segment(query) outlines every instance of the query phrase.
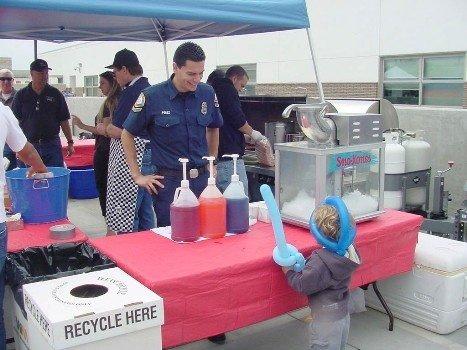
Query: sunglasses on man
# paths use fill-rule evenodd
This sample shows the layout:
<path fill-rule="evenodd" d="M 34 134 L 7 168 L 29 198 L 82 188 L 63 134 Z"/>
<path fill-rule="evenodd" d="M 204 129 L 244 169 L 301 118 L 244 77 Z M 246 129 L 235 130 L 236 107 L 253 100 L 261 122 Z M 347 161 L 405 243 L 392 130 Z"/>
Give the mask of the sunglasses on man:
<path fill-rule="evenodd" d="M 12 81 L 13 79 L 14 78 L 6 77 L 0 77 L 0 81 Z"/>

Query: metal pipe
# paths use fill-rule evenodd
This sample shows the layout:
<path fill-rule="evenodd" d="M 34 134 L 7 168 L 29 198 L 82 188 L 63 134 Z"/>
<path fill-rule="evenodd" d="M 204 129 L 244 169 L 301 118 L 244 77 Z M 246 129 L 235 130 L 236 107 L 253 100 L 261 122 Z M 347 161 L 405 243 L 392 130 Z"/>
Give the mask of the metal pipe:
<path fill-rule="evenodd" d="M 38 44 L 37 40 L 34 40 L 34 59 L 35 61 L 38 57 Z"/>
<path fill-rule="evenodd" d="M 167 41 L 164 41 L 162 42 L 163 46 L 163 48 L 164 54 L 165 62 L 166 74 L 168 80 L 170 76 L 169 72 L 168 61 L 167 53 L 166 42 Z"/>
<path fill-rule="evenodd" d="M 313 46 L 312 37 L 310 28 L 306 29 L 309 46 L 310 51 L 313 65 L 315 74 L 318 91 L 319 98 L 320 102 L 324 104 L 325 102 L 323 89 L 321 81 L 319 77 L 317 62 L 314 51 Z"/>

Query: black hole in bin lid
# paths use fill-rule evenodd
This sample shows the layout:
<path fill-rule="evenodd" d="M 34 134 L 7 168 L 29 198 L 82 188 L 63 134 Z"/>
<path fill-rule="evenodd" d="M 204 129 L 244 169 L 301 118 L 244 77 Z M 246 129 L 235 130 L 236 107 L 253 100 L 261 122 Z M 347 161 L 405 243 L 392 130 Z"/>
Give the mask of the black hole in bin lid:
<path fill-rule="evenodd" d="M 100 285 L 92 284 L 86 284 L 73 288 L 70 292 L 70 294 L 75 297 L 82 298 L 94 298 L 103 295 L 108 292 L 108 288 L 104 286 Z"/>

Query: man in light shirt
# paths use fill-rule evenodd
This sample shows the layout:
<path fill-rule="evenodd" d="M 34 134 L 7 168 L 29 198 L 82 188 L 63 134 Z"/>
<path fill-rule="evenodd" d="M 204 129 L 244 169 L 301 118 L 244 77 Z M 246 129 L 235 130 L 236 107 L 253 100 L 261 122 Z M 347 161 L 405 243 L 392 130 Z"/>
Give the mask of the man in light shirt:
<path fill-rule="evenodd" d="M 18 121 L 9 107 L 7 107 L 0 103 L 0 154 L 3 154 L 3 149 L 6 144 L 10 147 L 12 151 L 17 153 L 18 158 L 26 164 L 30 165 L 31 167 L 28 173 L 30 177 L 35 173 L 46 173 L 47 169 L 33 145 L 27 141 L 26 137 L 19 126 Z M 3 318 L 3 309 L 5 261 L 7 250 L 7 241 L 6 216 L 3 199 L 5 182 L 5 171 L 2 157 L 0 167 L 0 258 L 0 350 L 4 350 L 6 346 L 5 343 L 5 332 Z"/>

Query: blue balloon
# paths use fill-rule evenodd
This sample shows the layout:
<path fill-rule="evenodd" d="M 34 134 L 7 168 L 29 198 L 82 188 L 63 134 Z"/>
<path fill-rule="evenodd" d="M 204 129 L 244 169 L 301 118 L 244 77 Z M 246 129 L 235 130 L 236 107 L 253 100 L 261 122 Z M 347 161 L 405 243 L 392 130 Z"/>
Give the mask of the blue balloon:
<path fill-rule="evenodd" d="M 260 191 L 268 209 L 269 216 L 271 220 L 275 236 L 276 246 L 273 251 L 273 259 L 279 266 L 288 267 L 292 266 L 294 271 L 298 272 L 302 271 L 305 265 L 305 260 L 302 254 L 292 245 L 286 243 L 285 235 L 281 218 L 280 213 L 270 187 L 266 184 L 260 185 Z"/>
<path fill-rule="evenodd" d="M 341 198 L 337 196 L 329 196 L 324 200 L 323 204 L 333 206 L 338 212 L 340 223 L 340 232 L 338 241 L 329 238 L 323 234 L 317 225 L 312 214 L 310 220 L 310 231 L 318 242 L 320 244 L 325 248 L 338 254 L 339 255 L 344 256 L 346 251 L 353 241 L 356 235 L 356 230 L 355 223 L 353 222 L 345 204 Z"/>

